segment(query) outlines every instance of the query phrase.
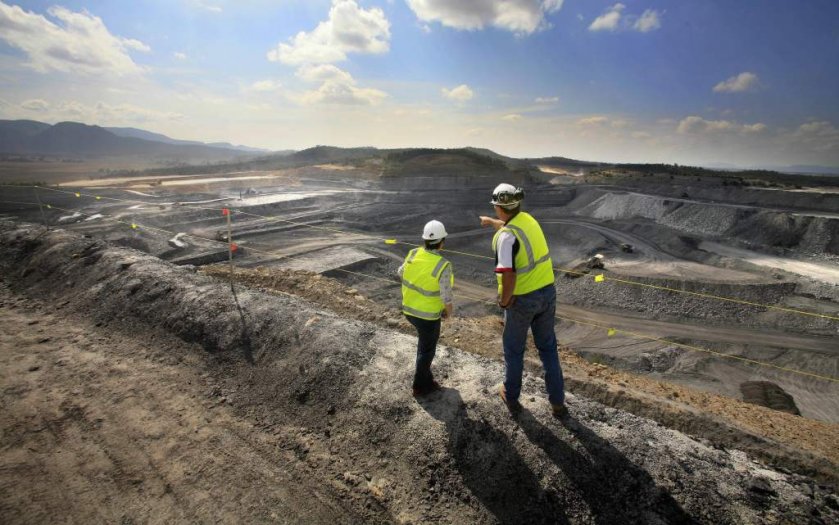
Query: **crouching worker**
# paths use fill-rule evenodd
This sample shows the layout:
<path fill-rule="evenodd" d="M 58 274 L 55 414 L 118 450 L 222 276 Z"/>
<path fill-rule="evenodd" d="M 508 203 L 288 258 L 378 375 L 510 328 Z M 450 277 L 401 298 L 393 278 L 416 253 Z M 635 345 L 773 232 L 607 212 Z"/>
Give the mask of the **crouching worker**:
<path fill-rule="evenodd" d="M 413 383 L 413 396 L 424 396 L 441 388 L 432 376 L 431 367 L 440 333 L 441 318 L 451 316 L 453 311 L 453 275 L 450 263 L 438 253 L 443 247 L 447 233 L 442 222 L 432 220 L 425 225 L 422 237 L 426 246 L 411 250 L 398 270 L 402 280 L 402 309 L 408 321 L 417 329 L 418 337 L 416 368 Z"/>

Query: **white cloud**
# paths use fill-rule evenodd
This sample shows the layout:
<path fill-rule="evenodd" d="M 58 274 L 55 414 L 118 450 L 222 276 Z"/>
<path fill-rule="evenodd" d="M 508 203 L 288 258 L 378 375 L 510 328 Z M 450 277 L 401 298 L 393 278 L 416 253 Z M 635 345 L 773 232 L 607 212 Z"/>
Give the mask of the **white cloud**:
<path fill-rule="evenodd" d="M 737 132 L 751 134 L 761 133 L 767 130 L 767 126 L 763 123 L 747 124 L 740 124 L 732 121 L 724 120 L 707 120 L 697 116 L 688 116 L 680 121 L 677 127 L 678 134 L 705 134 L 723 132 Z"/>
<path fill-rule="evenodd" d="M 648 9 L 636 20 L 632 28 L 638 31 L 644 33 L 657 29 L 661 27 L 660 17 L 660 13 L 654 10 Z"/>
<path fill-rule="evenodd" d="M 827 152 L 839 152 L 839 130 L 830 121 L 813 121 L 800 125 L 791 135 L 789 139 L 804 146 L 813 151 L 822 153 Z"/>
<path fill-rule="evenodd" d="M 714 92 L 743 92 L 755 90 L 759 85 L 759 80 L 758 76 L 750 72 L 744 72 L 718 83 L 713 89 Z"/>
<path fill-rule="evenodd" d="M 62 121 L 69 120 L 104 126 L 113 125 L 125 125 L 144 124 L 152 122 L 172 122 L 184 118 L 181 113 L 154 110 L 129 104 L 110 104 L 101 102 L 90 105 L 76 100 L 54 102 L 50 102 L 40 99 L 31 99 L 18 104 L 8 104 L 3 108 L 3 112 L 7 117 L 16 118 L 27 118 L 36 112 L 38 120 L 51 121 Z"/>
<path fill-rule="evenodd" d="M 30 111 L 37 112 L 44 112 L 48 110 L 50 106 L 48 102 L 44 100 L 40 99 L 31 99 L 24 102 L 20 104 L 22 108 Z"/>
<path fill-rule="evenodd" d="M 303 66 L 296 72 L 296 76 L 307 82 L 321 82 L 320 87 L 291 97 L 302 105 L 330 104 L 335 105 L 376 105 L 389 95 L 377 89 L 357 87 L 355 79 L 349 73 L 329 64 Z"/>
<path fill-rule="evenodd" d="M 382 10 L 378 8 L 363 9 L 358 6 L 355 0 L 333 0 L 328 19 L 322 22 L 311 32 L 300 32 L 286 43 L 280 43 L 266 54 L 269 60 L 298 65 L 306 63 L 330 63 L 345 60 L 348 53 L 380 54 L 389 51 L 390 25 Z"/>
<path fill-rule="evenodd" d="M 0 2 L 0 39 L 21 50 L 28 56 L 30 67 L 40 72 L 58 71 L 96 75 L 122 75 L 139 74 L 143 71 L 128 54 L 128 50 L 150 52 L 149 46 L 137 40 L 119 37 L 110 33 L 100 18 L 92 15 L 86 11 L 74 12 L 62 7 L 50 7 L 47 13 L 61 24 L 56 24 L 43 16 Z"/>
<path fill-rule="evenodd" d="M 518 114 L 508 114 L 503 116 L 502 115 L 501 119 L 506 121 L 513 122 L 523 119 L 522 115 Z"/>
<path fill-rule="evenodd" d="M 661 28 L 661 12 L 650 9 L 645 10 L 641 16 L 625 14 L 626 5 L 620 3 L 616 3 L 595 19 L 589 26 L 589 31 L 608 31 L 613 32 L 621 30 L 632 30 L 645 33 Z"/>
<path fill-rule="evenodd" d="M 767 130 L 769 128 L 765 124 L 761 123 L 756 123 L 749 125 L 743 125 L 742 131 L 748 133 L 761 133 Z"/>
<path fill-rule="evenodd" d="M 535 99 L 535 103 L 540 104 L 553 104 L 558 103 L 559 99 L 559 97 L 538 97 Z"/>
<path fill-rule="evenodd" d="M 305 65 L 297 69 L 296 76 L 304 81 L 313 82 L 336 81 L 344 83 L 354 83 L 353 77 L 347 72 L 331 64 L 323 64 L 319 65 Z"/>
<path fill-rule="evenodd" d="M 279 81 L 269 80 L 263 80 L 255 82 L 251 85 L 251 90 L 259 92 L 270 92 L 279 90 L 283 86 Z"/>
<path fill-rule="evenodd" d="M 598 126 L 606 124 L 609 120 L 608 117 L 602 116 L 592 116 L 577 120 L 577 124 L 581 126 Z"/>
<path fill-rule="evenodd" d="M 406 0 L 409 6 L 420 20 L 427 22 L 438 22 L 445 26 L 463 30 L 477 30 L 490 26 L 520 34 L 530 34 L 547 26 L 545 15 L 558 11 L 563 6 L 563 0 L 460 0 L 456 1 L 446 0 Z"/>
<path fill-rule="evenodd" d="M 449 99 L 454 100 L 461 102 L 467 101 L 473 98 L 474 94 L 473 90 L 469 88 L 469 86 L 465 84 L 462 84 L 452 89 L 442 88 L 441 92 L 443 96 Z"/>
<path fill-rule="evenodd" d="M 188 57 L 186 53 L 180 52 L 174 52 L 173 55 L 175 59 L 183 61 L 183 60 L 187 60 Z"/>
<path fill-rule="evenodd" d="M 615 31 L 618 27 L 622 16 L 622 12 L 625 8 L 624 4 L 618 3 L 611 7 L 603 14 L 597 17 L 591 24 L 588 29 L 591 31 Z"/>
<path fill-rule="evenodd" d="M 220 13 L 224 10 L 220 6 L 209 3 L 204 0 L 193 0 L 193 4 L 201 8 L 214 13 Z"/>

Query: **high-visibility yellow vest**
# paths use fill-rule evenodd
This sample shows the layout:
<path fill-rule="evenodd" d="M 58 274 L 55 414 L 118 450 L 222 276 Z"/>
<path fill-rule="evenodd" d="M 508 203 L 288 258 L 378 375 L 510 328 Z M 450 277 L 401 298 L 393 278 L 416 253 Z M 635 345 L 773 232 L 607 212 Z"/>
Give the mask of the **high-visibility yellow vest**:
<path fill-rule="evenodd" d="M 416 317 L 428 320 L 439 320 L 445 306 L 441 297 L 439 279 L 444 269 L 451 265 L 449 261 L 433 251 L 428 251 L 420 247 L 410 251 L 406 257 L 404 266 L 402 279 L 403 313 Z M 453 286 L 454 281 L 452 272 L 450 285 Z"/>
<path fill-rule="evenodd" d="M 496 233 L 492 242 L 493 251 L 497 253 L 497 244 L 500 234 L 505 231 L 512 233 L 519 242 L 519 249 L 515 256 L 515 263 L 516 279 L 514 295 L 523 295 L 554 283 L 554 274 L 548 247 L 542 229 L 536 220 L 526 212 L 520 212 Z M 498 285 L 498 293 L 502 294 L 502 274 L 496 274 Z"/>

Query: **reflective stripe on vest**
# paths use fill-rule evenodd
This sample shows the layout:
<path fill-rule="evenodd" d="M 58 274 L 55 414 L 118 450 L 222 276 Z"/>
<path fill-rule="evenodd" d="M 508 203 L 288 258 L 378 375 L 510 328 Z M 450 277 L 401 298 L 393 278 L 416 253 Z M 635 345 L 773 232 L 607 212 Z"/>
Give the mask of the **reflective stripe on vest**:
<path fill-rule="evenodd" d="M 420 247 L 410 251 L 406 257 L 403 269 L 402 287 L 403 305 L 402 311 L 406 314 L 428 320 L 435 320 L 441 318 L 441 313 L 445 307 L 441 297 L 439 280 L 442 273 L 449 263 L 446 259 L 435 253 Z M 451 283 L 453 286 L 453 276 L 451 276 Z"/>
<path fill-rule="evenodd" d="M 493 250 L 497 252 L 497 243 L 501 232 L 507 231 L 513 234 L 519 242 L 521 248 L 515 256 L 516 281 L 514 295 L 522 295 L 554 283 L 554 275 L 549 250 L 541 228 L 536 220 L 526 212 L 520 212 L 495 234 L 492 244 Z M 502 274 L 496 274 L 499 294 L 502 290 Z"/>

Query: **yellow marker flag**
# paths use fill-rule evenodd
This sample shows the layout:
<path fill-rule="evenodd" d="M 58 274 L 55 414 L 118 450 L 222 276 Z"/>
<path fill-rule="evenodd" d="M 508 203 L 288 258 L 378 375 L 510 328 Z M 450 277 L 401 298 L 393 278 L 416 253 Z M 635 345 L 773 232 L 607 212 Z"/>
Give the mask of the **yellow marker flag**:
<path fill-rule="evenodd" d="M 97 200 L 101 200 L 101 196 L 96 196 L 95 199 Z"/>
<path fill-rule="evenodd" d="M 46 203 L 46 207 L 49 209 L 53 208 L 50 206 L 52 205 L 47 204 Z"/>
<path fill-rule="evenodd" d="M 605 278 L 603 274 L 598 274 L 600 275 L 596 275 L 594 281 L 597 282 L 602 282 L 606 279 Z"/>
<path fill-rule="evenodd" d="M 138 228 L 137 224 L 133 223 L 131 223 L 131 227 L 132 229 L 136 229 Z"/>
<path fill-rule="evenodd" d="M 616 330 L 612 328 L 609 328 L 607 334 L 608 337 L 611 337 L 615 335 L 616 334 Z"/>
<path fill-rule="evenodd" d="M 386 241 L 385 239 L 385 244 L 394 245 L 398 242 L 394 239 L 387 239 Z"/>
<path fill-rule="evenodd" d="M 81 196 L 79 192 L 75 192 L 75 195 L 78 199 Z"/>

